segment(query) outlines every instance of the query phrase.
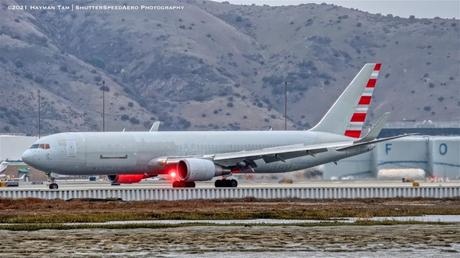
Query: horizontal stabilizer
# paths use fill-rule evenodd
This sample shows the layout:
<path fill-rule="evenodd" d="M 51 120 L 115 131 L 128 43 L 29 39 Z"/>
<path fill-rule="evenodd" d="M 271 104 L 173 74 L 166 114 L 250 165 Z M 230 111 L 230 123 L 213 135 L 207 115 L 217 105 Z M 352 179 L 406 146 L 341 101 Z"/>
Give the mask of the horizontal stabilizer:
<path fill-rule="evenodd" d="M 356 141 L 356 143 L 362 142 L 366 142 L 371 141 L 377 138 L 384 126 L 390 114 L 390 112 L 386 112 L 379 118 L 375 124 L 367 134 L 363 137 Z"/>
<path fill-rule="evenodd" d="M 335 150 L 339 151 L 343 151 L 348 150 L 359 147 L 367 145 L 374 144 L 381 142 L 392 140 L 405 137 L 417 135 L 419 134 L 414 133 L 412 134 L 406 134 L 394 136 L 383 138 L 375 139 L 370 141 L 362 142 L 355 142 L 357 143 L 350 146 L 336 148 L 338 149 Z"/>

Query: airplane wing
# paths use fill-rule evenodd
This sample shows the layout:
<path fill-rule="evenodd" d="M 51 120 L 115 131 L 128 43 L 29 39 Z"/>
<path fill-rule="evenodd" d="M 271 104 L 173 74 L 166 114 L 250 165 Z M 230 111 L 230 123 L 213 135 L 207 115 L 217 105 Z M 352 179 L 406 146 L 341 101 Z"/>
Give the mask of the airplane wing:
<path fill-rule="evenodd" d="M 254 150 L 234 152 L 213 154 L 203 156 L 202 158 L 214 160 L 213 161 L 217 164 L 225 166 L 234 165 L 242 161 L 252 161 L 262 159 L 267 163 L 279 161 L 285 161 L 285 160 L 308 155 L 314 156 L 319 153 L 326 152 L 330 149 L 347 147 L 353 145 L 353 141 L 344 141 L 342 142 L 336 142 L 310 145 L 300 144 L 289 145 L 265 148 Z"/>
<path fill-rule="evenodd" d="M 154 160 L 152 165 L 156 163 L 165 164 L 171 164 L 176 163 L 185 158 L 198 158 L 211 160 L 218 165 L 227 166 L 235 165 L 239 162 L 244 161 L 252 161 L 262 159 L 267 163 L 278 161 L 284 161 L 292 158 L 309 155 L 314 156 L 318 153 L 325 152 L 332 148 L 340 148 L 354 145 L 351 139 L 350 141 L 336 142 L 310 145 L 300 144 L 288 145 L 265 148 L 254 150 L 246 150 L 235 152 L 221 153 L 204 155 L 178 156 L 173 156 L 156 159 Z"/>
<path fill-rule="evenodd" d="M 235 152 L 214 154 L 212 155 L 206 155 L 201 158 L 214 160 L 213 161 L 217 164 L 224 166 L 234 165 L 241 161 L 252 161 L 262 159 L 267 163 L 279 161 L 283 161 L 294 158 L 309 155 L 314 156 L 319 153 L 326 152 L 330 150 L 344 151 L 356 148 L 360 148 L 364 146 L 409 136 L 415 135 L 417 134 L 405 134 L 389 137 L 369 140 L 369 141 L 354 141 L 335 142 L 322 144 L 308 145 L 299 144 L 260 149 L 256 150 Z"/>

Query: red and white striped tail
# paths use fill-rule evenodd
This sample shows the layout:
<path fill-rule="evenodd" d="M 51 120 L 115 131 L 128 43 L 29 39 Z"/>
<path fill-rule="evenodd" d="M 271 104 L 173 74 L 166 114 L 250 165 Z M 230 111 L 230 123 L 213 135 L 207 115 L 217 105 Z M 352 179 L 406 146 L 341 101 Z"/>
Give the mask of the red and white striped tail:
<path fill-rule="evenodd" d="M 365 87 L 353 114 L 347 127 L 344 133 L 345 136 L 356 138 L 360 138 L 369 107 L 371 103 L 373 92 L 377 83 L 377 79 L 379 72 L 381 68 L 381 63 L 375 64 L 375 65 L 367 83 L 362 87 Z"/>

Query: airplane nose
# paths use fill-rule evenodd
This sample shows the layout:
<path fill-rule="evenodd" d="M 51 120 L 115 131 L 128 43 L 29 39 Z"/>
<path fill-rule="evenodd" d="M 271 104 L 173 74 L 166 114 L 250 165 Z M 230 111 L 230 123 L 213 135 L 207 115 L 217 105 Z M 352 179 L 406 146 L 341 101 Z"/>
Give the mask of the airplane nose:
<path fill-rule="evenodd" d="M 30 150 L 26 150 L 22 155 L 21 158 L 24 163 L 31 165 L 32 153 L 31 154 Z"/>

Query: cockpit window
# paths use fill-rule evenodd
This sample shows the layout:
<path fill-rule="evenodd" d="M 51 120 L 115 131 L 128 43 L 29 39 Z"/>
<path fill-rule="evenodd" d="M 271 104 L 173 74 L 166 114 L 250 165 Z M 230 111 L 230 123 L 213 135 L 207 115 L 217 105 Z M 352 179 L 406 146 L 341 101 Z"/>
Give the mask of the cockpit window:
<path fill-rule="evenodd" d="M 31 149 L 36 149 L 38 148 L 43 149 L 50 149 L 50 145 L 48 144 L 33 144 L 31 147 Z"/>
<path fill-rule="evenodd" d="M 50 149 L 50 145 L 48 144 L 41 144 L 40 143 L 39 148 L 44 149 Z"/>

